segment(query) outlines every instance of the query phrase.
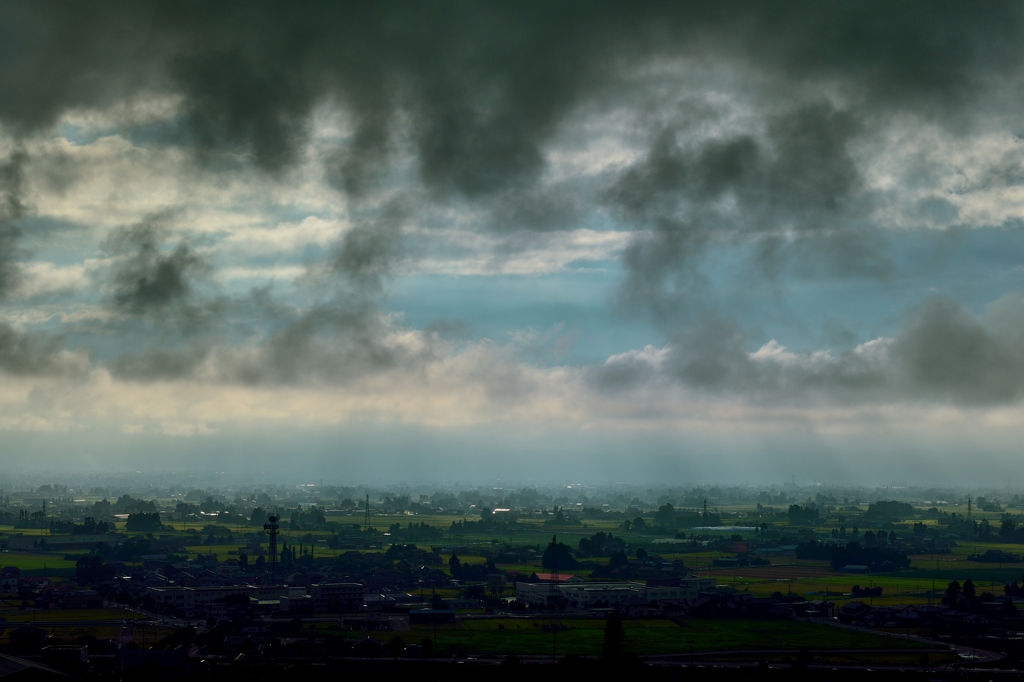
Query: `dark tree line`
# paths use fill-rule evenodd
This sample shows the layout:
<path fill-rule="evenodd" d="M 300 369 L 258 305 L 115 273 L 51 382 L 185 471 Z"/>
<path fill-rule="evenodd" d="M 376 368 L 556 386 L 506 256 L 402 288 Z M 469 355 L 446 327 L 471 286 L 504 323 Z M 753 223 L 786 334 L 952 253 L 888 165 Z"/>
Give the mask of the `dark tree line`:
<path fill-rule="evenodd" d="M 813 541 L 801 544 L 796 548 L 796 556 L 800 559 L 829 560 L 834 571 L 848 565 L 861 565 L 869 567 L 872 572 L 881 572 L 909 568 L 910 560 L 905 553 L 894 549 L 877 547 L 864 548 L 858 542 L 851 542 L 844 546 L 830 545 Z"/>

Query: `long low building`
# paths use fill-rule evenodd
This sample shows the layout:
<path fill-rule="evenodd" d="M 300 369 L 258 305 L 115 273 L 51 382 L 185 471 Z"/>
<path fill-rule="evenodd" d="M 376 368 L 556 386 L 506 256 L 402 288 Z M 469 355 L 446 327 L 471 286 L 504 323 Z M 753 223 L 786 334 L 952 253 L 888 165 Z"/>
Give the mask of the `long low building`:
<path fill-rule="evenodd" d="M 715 578 L 691 578 L 679 580 L 679 585 L 665 585 L 649 586 L 642 583 L 625 581 L 612 582 L 532 583 L 516 582 L 516 599 L 527 603 L 541 605 L 547 604 L 553 596 L 566 599 L 571 605 L 582 608 L 591 608 L 597 605 L 618 605 L 628 599 L 642 599 L 648 602 L 654 601 L 683 599 L 690 600 L 696 599 L 702 591 L 716 588 Z"/>
<path fill-rule="evenodd" d="M 311 595 L 307 595 L 306 588 L 286 585 L 250 585 L 195 587 L 149 587 L 146 592 L 158 603 L 177 607 L 188 612 L 229 596 L 242 595 L 258 601 L 280 600 L 283 609 L 297 610 L 308 600 L 310 610 L 325 611 L 336 609 L 346 611 L 360 610 L 363 602 L 363 585 L 356 583 L 324 583 L 312 585 Z"/>
<path fill-rule="evenodd" d="M 282 585 L 240 585 L 236 586 L 186 587 L 147 587 L 147 594 L 158 603 L 173 606 L 185 610 L 192 610 L 199 606 L 204 606 L 218 599 L 236 595 L 242 595 L 261 600 L 274 599 L 289 595 L 290 587 Z"/>

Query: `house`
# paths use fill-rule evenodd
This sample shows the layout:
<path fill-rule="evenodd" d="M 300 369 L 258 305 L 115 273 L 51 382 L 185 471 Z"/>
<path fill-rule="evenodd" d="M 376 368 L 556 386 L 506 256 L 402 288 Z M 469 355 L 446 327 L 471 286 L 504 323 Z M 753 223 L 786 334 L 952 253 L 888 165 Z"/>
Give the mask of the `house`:
<path fill-rule="evenodd" d="M 103 598 L 96 591 L 90 590 L 71 592 L 59 596 L 57 602 L 61 609 L 94 609 L 103 608 L 104 602 Z"/>
<path fill-rule="evenodd" d="M 854 565 L 850 564 L 852 565 L 847 565 L 840 568 L 839 572 L 845 573 L 862 574 L 867 574 L 871 572 L 869 566 L 863 565 Z"/>
<path fill-rule="evenodd" d="M 838 621 L 849 624 L 857 621 L 861 621 L 868 617 L 872 610 L 869 605 L 859 601 L 851 601 L 841 607 L 837 615 Z"/>
<path fill-rule="evenodd" d="M 370 637 L 366 637 L 352 646 L 352 653 L 357 656 L 370 657 L 378 657 L 384 655 L 384 647 L 380 642 Z"/>
<path fill-rule="evenodd" d="M 649 601 L 642 597 L 631 597 L 620 601 L 619 606 L 620 613 L 624 616 L 631 618 L 646 618 L 650 616 L 652 610 Z"/>
<path fill-rule="evenodd" d="M 827 600 L 811 600 L 807 602 L 806 611 L 808 615 L 816 617 L 831 618 L 834 616 L 835 603 Z"/>

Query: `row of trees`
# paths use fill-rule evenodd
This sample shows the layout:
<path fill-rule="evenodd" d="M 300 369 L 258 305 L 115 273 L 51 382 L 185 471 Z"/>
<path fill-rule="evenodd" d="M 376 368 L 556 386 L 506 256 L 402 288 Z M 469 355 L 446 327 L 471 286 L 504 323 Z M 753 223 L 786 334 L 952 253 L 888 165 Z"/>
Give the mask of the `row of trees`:
<path fill-rule="evenodd" d="M 813 541 L 801 544 L 796 548 L 796 555 L 798 559 L 829 560 L 834 571 L 849 565 L 861 565 L 869 567 L 872 572 L 883 572 L 909 568 L 910 560 L 904 552 L 889 548 L 873 547 L 867 548 L 863 547 L 857 542 L 851 542 L 844 546 L 832 545 Z"/>
<path fill-rule="evenodd" d="M 489 559 L 483 564 L 467 564 L 463 565 L 458 557 L 453 553 L 449 560 L 449 571 L 453 578 L 464 581 L 486 581 L 489 575 L 499 572 L 491 559 Z"/>

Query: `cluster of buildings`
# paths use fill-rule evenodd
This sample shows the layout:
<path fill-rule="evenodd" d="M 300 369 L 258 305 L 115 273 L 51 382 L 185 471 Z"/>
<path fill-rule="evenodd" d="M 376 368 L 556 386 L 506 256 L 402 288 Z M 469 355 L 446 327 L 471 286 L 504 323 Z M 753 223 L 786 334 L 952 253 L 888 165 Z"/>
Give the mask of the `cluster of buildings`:
<path fill-rule="evenodd" d="M 77 589 L 71 582 L 52 582 L 46 576 L 25 575 L 16 567 L 8 566 L 0 569 L 0 594 L 7 596 L 15 596 L 23 600 L 31 599 L 34 605 L 41 608 L 84 609 L 101 608 L 104 604 L 104 599 L 96 590 L 86 589 Z"/>
<path fill-rule="evenodd" d="M 894 628 L 907 627 L 919 628 L 924 627 L 945 630 L 971 630 L 985 632 L 1004 627 L 1012 620 L 1014 630 L 1019 629 L 1020 614 L 1011 598 L 997 599 L 982 601 L 953 608 L 943 605 L 908 604 L 876 606 L 860 601 L 848 602 L 835 611 L 835 617 L 841 622 L 857 626 Z"/>

